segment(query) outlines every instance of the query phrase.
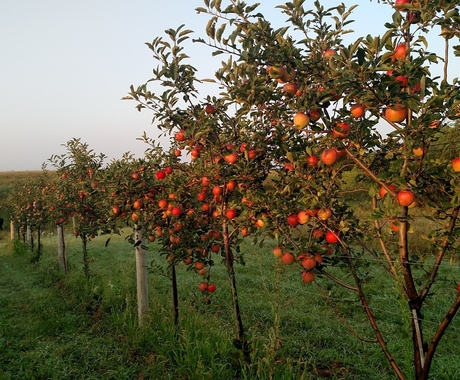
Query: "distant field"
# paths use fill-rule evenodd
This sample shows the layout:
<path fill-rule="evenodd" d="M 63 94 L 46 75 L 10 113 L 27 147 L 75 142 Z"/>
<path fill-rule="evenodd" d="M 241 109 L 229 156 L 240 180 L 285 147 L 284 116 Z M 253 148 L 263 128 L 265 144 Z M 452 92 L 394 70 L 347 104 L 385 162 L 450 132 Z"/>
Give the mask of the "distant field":
<path fill-rule="evenodd" d="M 8 171 L 0 172 L 0 188 L 4 186 L 10 186 L 13 182 L 23 180 L 33 180 L 38 178 L 44 172 L 41 170 L 34 170 L 32 171 Z M 54 171 L 49 171 L 50 175 L 54 173 Z"/>

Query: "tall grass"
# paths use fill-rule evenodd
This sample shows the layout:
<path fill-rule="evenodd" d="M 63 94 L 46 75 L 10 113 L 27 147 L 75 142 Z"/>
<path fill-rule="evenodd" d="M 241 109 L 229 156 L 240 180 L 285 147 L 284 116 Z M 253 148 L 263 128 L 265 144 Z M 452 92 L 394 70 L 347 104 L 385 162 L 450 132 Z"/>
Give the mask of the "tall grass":
<path fill-rule="evenodd" d="M 0 379 L 309 379 L 394 379 L 393 375 L 377 344 L 363 342 L 348 332 L 333 310 L 339 311 L 357 335 L 369 339 L 374 337 L 356 297 L 319 276 L 317 284 L 302 284 L 298 267 L 282 265 L 272 256 L 270 243 L 260 249 L 248 241 L 243 247 L 246 265 L 236 267 L 239 294 L 244 322 L 248 329 L 252 360 L 250 368 L 244 366 L 241 351 L 233 346 L 234 327 L 228 278 L 224 265 L 217 265 L 211 269 L 211 278 L 218 290 L 212 295 L 202 294 L 197 287 L 202 278 L 181 264 L 177 266 L 180 309 L 179 330 L 174 329 L 170 279 L 162 274 L 166 260 L 159 255 L 155 244 L 150 245 L 148 259 L 153 265 L 149 276 L 150 320 L 146 327 L 138 328 L 137 317 L 134 249 L 118 235 L 104 248 L 106 237 L 95 238 L 89 245 L 91 277 L 87 279 L 83 274 L 80 241 L 67 235 L 67 251 L 70 270 L 66 276 L 58 270 L 56 252 L 56 238 L 52 233 L 43 238 L 45 252 L 39 264 L 30 264 L 31 253 L 21 243 L 9 244 L 3 233 L 0 243 L 0 311 L 2 318 L 0 325 Z M 372 306 L 392 352 L 408 374 L 412 372 L 409 338 L 406 333 L 410 319 L 398 290 L 372 261 L 362 269 L 363 276 L 379 280 L 366 283 Z M 456 338 L 460 330 L 460 323 L 455 319 L 439 348 L 439 353 L 434 363 L 432 379 L 455 379 L 460 375 Z M 425 328 L 434 331 L 440 313 L 455 295 L 451 285 L 459 274 L 458 266 L 446 267 L 430 301 L 436 306 L 426 316 Z M 344 276 L 336 268 L 336 276 Z"/>

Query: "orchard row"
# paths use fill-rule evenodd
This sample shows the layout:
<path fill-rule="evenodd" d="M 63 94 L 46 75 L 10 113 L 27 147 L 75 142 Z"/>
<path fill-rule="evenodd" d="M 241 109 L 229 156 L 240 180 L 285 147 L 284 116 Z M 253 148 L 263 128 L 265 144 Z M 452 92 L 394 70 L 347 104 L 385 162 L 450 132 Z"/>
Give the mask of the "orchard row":
<path fill-rule="evenodd" d="M 372 310 L 359 258 L 366 255 L 378 260 L 400 291 L 413 318 L 408 336 L 412 337 L 414 366 L 417 379 L 427 379 L 437 344 L 460 307 L 460 296 L 457 291 L 433 338 L 425 341 L 422 325 L 424 307 L 446 257 L 457 258 L 460 202 L 460 161 L 458 149 L 453 157 L 437 153 L 435 147 L 453 132 L 452 123 L 460 117 L 460 90 L 457 80 L 448 81 L 448 56 L 440 57 L 428 51 L 426 35 L 441 26 L 440 40 L 458 55 L 459 46 L 450 47 L 449 42 L 459 35 L 459 11 L 456 3 L 445 1 L 410 1 L 384 2 L 394 13 L 383 36 L 362 36 L 348 46 L 343 43 L 351 12 L 342 5 L 325 10 L 318 1 L 307 11 L 300 0 L 278 6 L 294 29 L 276 29 L 252 6 L 233 0 L 224 10 L 220 1 L 207 1 L 197 11 L 210 17 L 206 29 L 207 38 L 194 40 L 212 47 L 214 55 L 227 54 L 211 81 L 219 88 L 219 96 L 201 96 L 196 69 L 188 63 L 183 44 L 192 32 L 182 27 L 166 30 L 167 39 L 157 38 L 147 44 L 158 64 L 151 79 L 130 91 L 126 98 L 137 102 L 137 110 L 151 110 L 156 127 L 170 138 L 170 149 L 163 149 L 153 140 L 143 136 L 149 147 L 141 160 L 128 155 L 107 165 L 86 145 L 75 139 L 67 143 L 67 154 L 49 159 L 59 174 L 55 182 L 23 185 L 15 195 L 15 217 L 17 225 L 31 225 L 39 231 L 45 223 L 66 224 L 73 218 L 75 234 L 81 238 L 84 246 L 95 235 L 114 233 L 128 222 L 135 230 L 130 240 L 137 251 L 144 246 L 144 240 L 157 241 L 174 274 L 176 265 L 183 262 L 204 277 L 200 288 L 208 293 L 216 290 L 209 281 L 210 269 L 220 258 L 229 272 L 238 338 L 247 362 L 249 354 L 239 307 L 234 263 L 244 261 L 240 246 L 241 240 L 253 238 L 255 243 L 274 242 L 274 257 L 287 265 L 298 265 L 299 279 L 309 283 L 322 277 L 357 294 L 383 352 L 399 379 L 405 375 L 390 353 Z M 425 235 L 429 253 L 416 252 L 414 242 L 422 236 L 413 226 L 414 214 L 434 222 L 433 230 Z M 442 63 L 443 78 L 434 77 L 430 68 Z M 412 270 L 413 262 L 427 267 L 422 275 Z M 392 130 L 386 134 L 379 131 L 383 124 Z M 350 204 L 350 194 L 356 195 Z"/>

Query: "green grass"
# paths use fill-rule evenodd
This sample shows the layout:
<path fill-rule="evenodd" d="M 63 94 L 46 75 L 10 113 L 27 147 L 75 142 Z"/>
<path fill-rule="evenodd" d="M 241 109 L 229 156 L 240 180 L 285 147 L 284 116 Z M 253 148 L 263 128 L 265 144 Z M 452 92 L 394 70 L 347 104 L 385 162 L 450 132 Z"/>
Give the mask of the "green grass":
<path fill-rule="evenodd" d="M 70 272 L 65 276 L 57 267 L 55 235 L 51 234 L 42 237 L 46 248 L 39 264 L 30 264 L 31 253 L 17 241 L 14 248 L 8 241 L 7 231 L 2 231 L 0 237 L 0 379 L 274 379 L 395 379 L 378 345 L 362 342 L 348 332 L 321 295 L 321 290 L 326 292 L 357 334 L 373 340 L 372 331 L 355 295 L 335 286 L 325 279 L 319 278 L 316 284 L 303 284 L 296 266 L 284 267 L 272 256 L 270 244 L 260 249 L 249 242 L 244 245 L 246 265 L 236 267 L 239 294 L 243 318 L 252 352 L 251 369 L 241 369 L 242 354 L 232 345 L 235 329 L 231 305 L 230 289 L 225 268 L 219 262 L 211 271 L 212 281 L 217 284 L 217 291 L 207 299 L 197 288 L 202 278 L 182 265 L 178 265 L 178 277 L 180 312 L 180 329 L 175 331 L 172 318 L 172 297 L 169 279 L 156 270 L 149 274 L 150 320 L 147 326 L 138 329 L 135 287 L 135 268 L 133 247 L 116 235 L 108 246 L 104 247 L 105 237 L 95 238 L 89 245 L 91 276 L 89 280 L 83 276 L 80 241 L 69 234 L 66 238 Z M 394 356 L 408 376 L 412 377 L 409 338 L 406 331 L 410 321 L 405 304 L 399 297 L 399 291 L 371 261 L 362 271 L 374 280 L 365 285 L 379 323 Z M 433 367 L 432 379 L 454 379 L 460 376 L 457 342 L 460 324 L 455 318 L 440 345 Z M 442 313 L 456 296 L 451 283 L 460 276 L 458 265 L 446 266 L 430 300 L 430 310 L 425 313 L 425 329 L 432 334 Z M 165 259 L 159 256 L 155 243 L 148 252 L 148 260 L 164 267 Z M 334 273 L 350 282 L 337 268 Z"/>

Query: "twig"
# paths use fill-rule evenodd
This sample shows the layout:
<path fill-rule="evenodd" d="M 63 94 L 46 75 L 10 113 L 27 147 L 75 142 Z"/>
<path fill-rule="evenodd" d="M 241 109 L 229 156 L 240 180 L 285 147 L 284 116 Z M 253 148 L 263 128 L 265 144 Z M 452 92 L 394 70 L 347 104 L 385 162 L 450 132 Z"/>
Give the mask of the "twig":
<path fill-rule="evenodd" d="M 322 288 L 315 282 L 322 295 L 324 298 L 328 303 L 336 315 L 339 319 L 344 325 L 351 334 L 361 341 L 368 343 L 378 343 L 378 341 L 364 338 L 358 335 L 353 329 L 347 322 L 345 318 L 342 316 L 337 308 L 332 302 L 329 296 L 327 296 Z"/>
<path fill-rule="evenodd" d="M 358 288 L 345 283 L 340 280 L 334 276 L 325 271 L 321 269 L 317 269 L 320 273 L 327 277 L 339 285 L 347 289 L 358 292 Z"/>

